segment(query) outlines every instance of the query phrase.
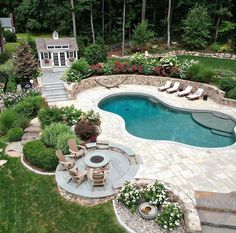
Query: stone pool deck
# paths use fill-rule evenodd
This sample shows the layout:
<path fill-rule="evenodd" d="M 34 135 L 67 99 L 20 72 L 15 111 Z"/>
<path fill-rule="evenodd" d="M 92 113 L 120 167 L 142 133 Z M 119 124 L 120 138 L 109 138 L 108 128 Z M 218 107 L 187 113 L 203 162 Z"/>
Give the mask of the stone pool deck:
<path fill-rule="evenodd" d="M 99 136 L 99 140 L 104 140 L 122 144 L 128 146 L 141 158 L 143 162 L 135 178 L 151 178 L 165 181 L 177 186 L 188 194 L 194 199 L 194 190 L 225 192 L 235 191 L 236 175 L 236 144 L 228 147 L 213 149 L 215 148 L 203 148 L 190 146 L 183 144 L 167 141 L 163 141 L 147 140 L 130 135 L 125 129 L 123 119 L 117 115 L 99 109 L 97 105 L 101 99 L 108 95 L 127 92 L 133 92 L 149 94 L 158 98 L 162 101 L 170 105 L 177 107 L 189 109 L 196 109 L 217 111 L 225 113 L 236 118 L 236 108 L 220 105 L 210 100 L 206 101 L 200 100 L 190 101 L 183 97 L 177 97 L 176 94 L 169 94 L 165 92 L 159 92 L 156 87 L 152 86 L 130 85 L 121 85 L 120 88 L 107 89 L 103 87 L 98 87 L 86 90 L 78 94 L 77 100 L 54 103 L 58 106 L 64 106 L 73 105 L 77 108 L 85 110 L 93 109 L 100 113 L 102 122 L 101 127 L 102 132 Z"/>

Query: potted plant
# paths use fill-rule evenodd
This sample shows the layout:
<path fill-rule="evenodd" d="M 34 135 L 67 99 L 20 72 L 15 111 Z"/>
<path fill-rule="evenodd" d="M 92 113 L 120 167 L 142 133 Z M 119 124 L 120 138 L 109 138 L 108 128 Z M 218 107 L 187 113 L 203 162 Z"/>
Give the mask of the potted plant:
<path fill-rule="evenodd" d="M 44 61 L 47 65 L 50 61 L 48 58 L 45 58 Z"/>

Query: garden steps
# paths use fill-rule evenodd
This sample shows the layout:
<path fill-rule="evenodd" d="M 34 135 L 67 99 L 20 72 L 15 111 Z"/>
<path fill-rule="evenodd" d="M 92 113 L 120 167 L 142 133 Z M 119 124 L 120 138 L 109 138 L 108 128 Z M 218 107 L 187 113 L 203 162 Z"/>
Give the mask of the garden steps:
<path fill-rule="evenodd" d="M 205 192 L 199 191 L 195 191 L 196 206 L 199 216 L 202 225 L 208 227 L 204 227 L 202 233 L 221 232 L 219 233 L 227 232 L 236 231 L 236 192 L 227 193 Z M 223 229 L 221 231 L 218 229 Z"/>

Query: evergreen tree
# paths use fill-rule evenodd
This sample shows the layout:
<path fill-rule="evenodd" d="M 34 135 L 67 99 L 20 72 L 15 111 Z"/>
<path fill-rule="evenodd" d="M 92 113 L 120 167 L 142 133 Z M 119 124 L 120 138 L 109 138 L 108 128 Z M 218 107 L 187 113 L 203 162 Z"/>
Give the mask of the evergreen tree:
<path fill-rule="evenodd" d="M 193 49 L 196 48 L 200 49 L 202 48 L 206 48 L 208 40 L 210 37 L 210 30 L 211 22 L 206 8 L 202 6 L 196 5 L 195 5 L 187 15 L 187 17 L 184 21 L 184 31 L 183 40 L 189 47 Z"/>
<path fill-rule="evenodd" d="M 34 56 L 31 51 L 30 47 L 26 42 L 25 44 L 21 44 L 18 48 L 16 52 L 16 56 L 14 60 L 14 69 L 17 80 L 19 80 L 20 83 L 28 83 L 30 79 L 33 79 L 37 77 L 39 73 L 38 65 L 36 60 Z"/>

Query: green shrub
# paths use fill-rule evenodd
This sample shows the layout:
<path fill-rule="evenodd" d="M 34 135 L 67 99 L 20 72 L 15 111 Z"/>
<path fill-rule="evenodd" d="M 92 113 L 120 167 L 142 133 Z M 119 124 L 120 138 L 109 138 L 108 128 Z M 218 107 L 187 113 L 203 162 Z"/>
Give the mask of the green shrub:
<path fill-rule="evenodd" d="M 38 113 L 38 117 L 41 123 L 42 128 L 44 128 L 48 125 L 49 125 L 54 122 L 63 122 L 63 117 L 59 108 L 55 107 L 49 107 L 51 108 L 46 108 L 40 109 Z"/>
<path fill-rule="evenodd" d="M 57 140 L 59 136 L 60 135 L 67 132 L 70 132 L 70 128 L 66 125 L 61 123 L 53 123 L 50 125 L 45 127 L 42 133 L 42 139 L 43 143 L 47 146 L 54 147 L 57 145 Z"/>
<path fill-rule="evenodd" d="M 57 148 L 62 150 L 63 154 L 69 154 L 69 148 L 67 144 L 68 140 L 74 138 L 72 139 L 76 139 L 78 144 L 80 143 L 80 142 L 76 136 L 76 135 L 71 132 L 68 131 L 63 133 L 59 135 L 58 135 L 56 147 Z"/>
<path fill-rule="evenodd" d="M 51 148 L 46 148 L 42 141 L 40 140 L 34 140 L 36 141 L 31 141 L 25 144 L 23 148 L 23 152 L 27 160 L 35 167 L 43 169 L 47 171 L 54 171 L 58 163 L 58 160 L 55 154 L 55 149 Z"/>
<path fill-rule="evenodd" d="M 137 25 L 133 31 L 132 39 L 132 43 L 136 46 L 145 46 L 151 39 L 154 35 L 154 33 L 152 31 L 148 30 L 148 23 L 145 19 L 145 21 L 143 21 L 139 24 Z"/>
<path fill-rule="evenodd" d="M 212 83 L 214 76 L 215 73 L 214 72 L 212 69 L 205 68 L 201 70 L 200 75 L 200 79 L 198 81 L 200 82 L 207 83 L 209 83 L 207 84 Z"/>
<path fill-rule="evenodd" d="M 33 97 L 29 96 L 25 98 L 20 102 L 15 105 L 14 109 L 18 114 L 22 114 L 28 117 L 32 118 L 37 116 L 38 112 L 43 105 L 44 103 L 43 98 L 40 96 L 35 96 Z"/>
<path fill-rule="evenodd" d="M 14 127 L 15 127 L 15 123 L 17 120 L 17 116 L 16 112 L 12 109 L 5 109 L 7 110 L 3 110 L 0 115 L 0 128 L 1 132 L 5 134 L 10 129 Z"/>
<path fill-rule="evenodd" d="M 104 62 L 106 61 L 106 57 L 107 55 L 105 49 L 102 45 L 96 44 L 92 44 L 85 48 L 84 55 L 87 61 L 90 65 Z"/>
<path fill-rule="evenodd" d="M 221 90 L 225 91 L 226 92 L 230 91 L 232 89 L 236 86 L 236 79 L 235 79 L 231 77 L 227 77 L 219 79 L 217 84 Z"/>
<path fill-rule="evenodd" d="M 90 68 L 88 63 L 85 58 L 81 58 L 77 60 L 72 64 L 71 69 L 78 71 L 83 74 L 84 73 L 86 73 L 89 69 Z"/>
<path fill-rule="evenodd" d="M 236 87 L 234 87 L 234 88 L 230 90 L 226 93 L 226 97 L 228 98 L 235 99 L 236 101 Z"/>
<path fill-rule="evenodd" d="M 6 92 L 12 92 L 16 91 L 17 85 L 16 80 L 14 75 L 10 75 L 9 77 L 8 75 L 8 80 L 6 84 Z"/>
<path fill-rule="evenodd" d="M 27 117 L 26 116 L 21 114 L 17 114 L 17 119 L 14 123 L 14 127 L 18 127 L 24 129 L 29 125 L 31 119 Z"/>
<path fill-rule="evenodd" d="M 7 52 L 4 52 L 0 53 L 0 64 L 2 64 L 6 62 L 10 57 L 10 54 Z"/>
<path fill-rule="evenodd" d="M 186 78 L 192 81 L 196 81 L 197 77 L 198 77 L 200 72 L 202 68 L 202 66 L 198 64 L 193 64 L 187 71 Z"/>
<path fill-rule="evenodd" d="M 220 52 L 221 48 L 221 45 L 219 43 L 215 42 L 216 43 L 213 43 L 210 47 L 211 50 L 215 52 Z"/>
<path fill-rule="evenodd" d="M 105 75 L 109 75 L 113 73 L 114 63 L 114 62 L 110 60 L 111 61 L 106 62 L 104 65 L 103 64 L 102 71 Z"/>
<path fill-rule="evenodd" d="M 18 127 L 19 128 L 13 128 L 8 130 L 7 134 L 8 140 L 9 142 L 13 142 L 20 141 L 22 137 L 24 132 L 23 133 L 23 129 Z"/>
<path fill-rule="evenodd" d="M 67 106 L 69 107 L 64 107 L 60 108 L 63 120 L 63 122 L 70 126 L 74 125 L 79 119 L 82 113 L 81 110 L 75 109 L 74 106 Z M 92 119 L 96 120 L 98 116 L 97 114 L 99 113 L 95 113 L 90 111 L 87 115 L 89 119 L 94 120 Z"/>
<path fill-rule="evenodd" d="M 17 41 L 17 37 L 15 33 L 10 31 L 11 30 L 4 30 L 3 33 L 3 37 L 5 38 L 6 42 L 16 42 Z"/>

